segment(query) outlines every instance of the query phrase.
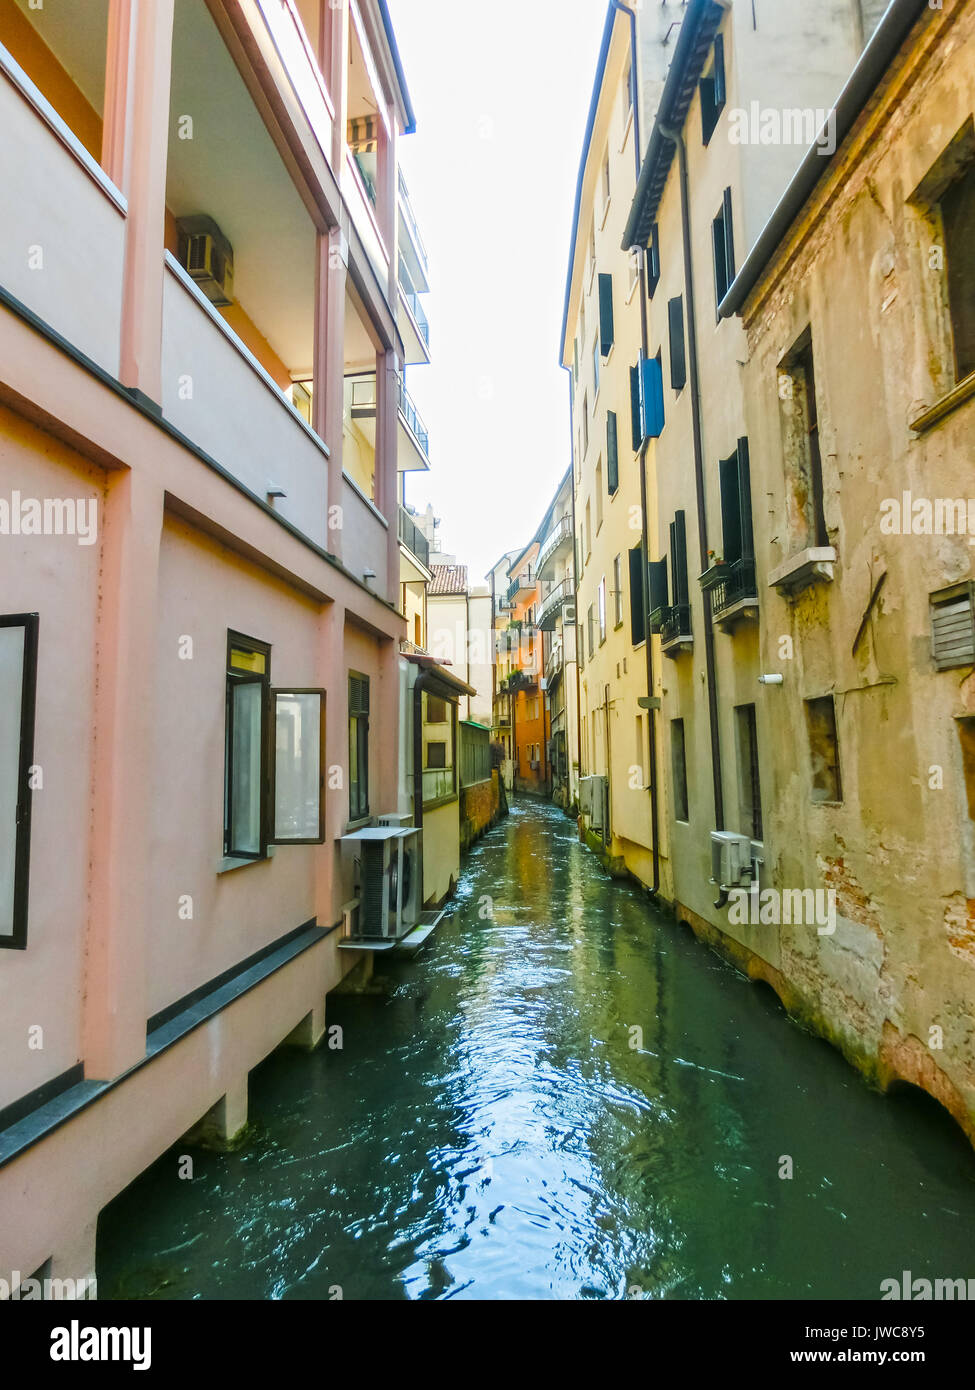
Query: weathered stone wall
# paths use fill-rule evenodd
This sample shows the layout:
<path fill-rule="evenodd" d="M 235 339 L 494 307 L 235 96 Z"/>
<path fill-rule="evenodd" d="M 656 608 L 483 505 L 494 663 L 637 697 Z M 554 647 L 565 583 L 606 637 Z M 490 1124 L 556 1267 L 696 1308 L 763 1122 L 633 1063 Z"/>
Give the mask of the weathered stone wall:
<path fill-rule="evenodd" d="M 497 822 L 501 814 L 501 801 L 498 770 L 493 768 L 490 780 L 477 783 L 461 790 L 460 807 L 460 830 L 461 848 L 464 852 L 483 834 Z"/>

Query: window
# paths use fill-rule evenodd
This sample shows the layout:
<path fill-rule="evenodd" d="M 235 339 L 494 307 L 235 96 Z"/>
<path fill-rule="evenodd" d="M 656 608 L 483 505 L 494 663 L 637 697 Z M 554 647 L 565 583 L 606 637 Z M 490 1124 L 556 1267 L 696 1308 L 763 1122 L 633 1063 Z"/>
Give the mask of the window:
<path fill-rule="evenodd" d="M 39 619 L 37 613 L 0 616 L 0 948 L 25 949 L 27 934 L 31 812 L 31 769 L 33 765 L 36 692 L 37 650 Z"/>
<path fill-rule="evenodd" d="M 953 342 L 956 380 L 961 380 L 975 371 L 975 163 L 970 163 L 963 174 L 955 180 L 941 197 L 940 206 L 945 245 L 947 290 Z"/>
<path fill-rule="evenodd" d="M 587 563 L 591 555 L 591 513 L 590 502 L 588 499 L 585 506 L 585 554 Z"/>
<path fill-rule="evenodd" d="M 628 61 L 624 79 L 623 100 L 624 126 L 626 125 L 633 108 L 632 77 L 632 61 Z"/>
<path fill-rule="evenodd" d="M 748 835 L 755 840 L 763 840 L 763 831 L 756 716 L 756 708 L 754 704 L 735 707 L 738 762 L 739 802 L 741 833 Z"/>
<path fill-rule="evenodd" d="M 614 557 L 613 574 L 614 618 L 614 626 L 618 628 L 623 624 L 622 561 L 621 554 Z"/>
<path fill-rule="evenodd" d="M 594 631 L 594 606 L 589 604 L 587 618 L 588 646 L 588 653 L 591 661 L 595 650 Z"/>
<path fill-rule="evenodd" d="M 937 670 L 972 666 L 975 662 L 975 613 L 973 609 L 973 586 L 971 580 L 931 594 L 929 599 L 932 637 L 932 655 Z"/>
<path fill-rule="evenodd" d="M 797 484 L 797 502 L 806 522 L 808 544 L 819 547 L 829 546 L 829 538 L 825 518 L 823 473 L 820 448 L 818 410 L 811 333 L 807 330 L 785 360 L 780 377 L 780 394 L 785 410 L 785 428 L 787 457 Z"/>
<path fill-rule="evenodd" d="M 614 322 L 613 287 L 613 275 L 606 273 L 599 273 L 599 324 L 598 337 L 599 349 L 603 358 L 608 357 L 613 347 L 615 331 Z"/>
<path fill-rule="evenodd" d="M 830 695 L 805 701 L 810 750 L 812 783 L 812 800 L 817 803 L 840 802 L 842 798 L 834 697 Z"/>
<path fill-rule="evenodd" d="M 675 513 L 674 521 L 670 525 L 670 568 L 672 603 L 678 611 L 679 632 L 681 636 L 691 636 L 691 616 L 688 579 L 686 529 L 686 519 L 684 511 L 680 510 Z"/>
<path fill-rule="evenodd" d="M 661 270 L 660 261 L 659 234 L 658 224 L 654 223 L 651 229 L 650 237 L 646 252 L 648 295 L 652 299 L 659 283 Z"/>
<path fill-rule="evenodd" d="M 369 816 L 369 731 L 370 685 L 368 676 L 350 672 L 349 679 L 349 759 L 350 821 L 356 821 Z"/>
<path fill-rule="evenodd" d="M 686 359 L 683 306 L 682 295 L 669 300 L 668 307 L 670 366 L 670 379 L 672 389 L 679 393 L 686 383 Z"/>
<path fill-rule="evenodd" d="M 600 581 L 597 593 L 598 609 L 599 635 L 600 646 L 605 642 L 607 633 L 606 616 L 606 581 L 604 576 Z"/>
<path fill-rule="evenodd" d="M 749 456 L 747 439 L 740 439 L 735 453 L 719 463 L 719 472 L 722 518 L 723 559 L 726 564 L 754 564 L 754 552 L 750 490 Z"/>
<path fill-rule="evenodd" d="M 446 763 L 447 745 L 445 741 L 428 742 L 427 749 L 427 768 L 443 769 L 446 768 Z"/>
<path fill-rule="evenodd" d="M 314 688 L 270 688 L 270 645 L 232 632 L 227 639 L 224 849 L 226 857 L 255 860 L 265 858 L 269 844 L 322 844 L 325 834 L 324 798 L 325 778 L 325 691 Z"/>
<path fill-rule="evenodd" d="M 666 558 L 655 561 L 648 563 L 648 583 L 649 625 L 651 633 L 659 633 L 669 603 L 668 580 L 668 566 Z"/>
<path fill-rule="evenodd" d="M 573 341 L 573 378 L 575 383 L 578 383 L 579 371 L 579 351 L 578 336 Z"/>
<path fill-rule="evenodd" d="M 434 724 L 448 722 L 448 710 L 447 703 L 444 699 L 428 694 L 427 699 L 427 722 Z"/>
<path fill-rule="evenodd" d="M 635 647 L 646 640 L 646 624 L 644 586 L 644 552 L 642 543 L 629 551 L 629 576 L 631 627 L 631 640 Z"/>
<path fill-rule="evenodd" d="M 423 806 L 457 795 L 454 751 L 455 747 L 455 722 L 456 706 L 441 696 L 424 691 L 422 695 L 423 748 L 422 757 Z M 527 696 L 518 702 L 528 707 Z"/>
<path fill-rule="evenodd" d="M 603 513 L 602 460 L 601 457 L 597 462 L 595 481 L 594 493 L 596 508 L 596 532 L 598 533 L 602 525 L 603 519 Z"/>
<path fill-rule="evenodd" d="M 718 35 L 715 40 L 711 63 L 707 74 L 700 82 L 703 145 L 708 145 L 716 127 L 726 101 L 723 36 Z"/>
<path fill-rule="evenodd" d="M 685 823 L 689 821 L 689 808 L 686 763 L 685 732 L 683 719 L 672 719 L 671 724 L 671 744 L 672 778 L 674 794 L 674 811 L 675 819 Z"/>
<path fill-rule="evenodd" d="M 610 496 L 614 495 L 618 489 L 619 483 L 618 450 L 618 429 L 617 416 L 615 412 L 609 411 L 607 415 L 607 486 Z"/>
<path fill-rule="evenodd" d="M 595 218 L 594 212 L 590 222 L 589 242 L 590 278 L 595 271 L 596 257 Z"/>
<path fill-rule="evenodd" d="M 735 275 L 732 205 L 731 188 L 726 188 L 724 195 L 722 208 L 714 220 L 712 231 L 715 289 L 716 299 L 716 317 L 720 320 L 718 309 L 729 290 Z"/>
<path fill-rule="evenodd" d="M 603 161 L 602 176 L 602 192 L 604 209 L 609 205 L 611 194 L 611 177 L 609 153 L 608 149 Z"/>
<path fill-rule="evenodd" d="M 584 393 L 582 411 L 582 449 L 583 459 L 588 451 L 589 441 L 588 396 Z"/>
<path fill-rule="evenodd" d="M 600 346 L 598 338 L 594 341 L 593 348 L 592 359 L 593 365 L 594 399 L 598 396 L 600 384 Z"/>

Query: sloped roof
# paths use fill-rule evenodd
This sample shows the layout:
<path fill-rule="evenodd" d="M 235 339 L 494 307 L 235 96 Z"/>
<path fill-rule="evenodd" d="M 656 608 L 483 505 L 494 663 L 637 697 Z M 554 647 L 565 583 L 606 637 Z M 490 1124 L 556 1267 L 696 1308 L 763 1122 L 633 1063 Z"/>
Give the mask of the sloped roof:
<path fill-rule="evenodd" d="M 468 567 L 464 565 L 430 565 L 433 580 L 428 589 L 428 596 L 466 595 L 468 588 Z"/>

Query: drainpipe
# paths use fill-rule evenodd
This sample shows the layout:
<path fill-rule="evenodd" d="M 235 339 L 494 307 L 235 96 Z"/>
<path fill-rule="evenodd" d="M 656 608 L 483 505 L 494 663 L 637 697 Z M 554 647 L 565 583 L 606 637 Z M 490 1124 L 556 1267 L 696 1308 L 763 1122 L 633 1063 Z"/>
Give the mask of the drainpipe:
<path fill-rule="evenodd" d="M 640 474 L 642 541 L 643 548 L 642 585 L 645 622 L 645 651 L 648 706 L 654 697 L 655 679 L 652 638 L 649 629 L 649 591 L 648 568 L 650 552 L 648 495 L 646 476 L 646 456 L 648 445 L 645 441 L 638 456 Z M 656 710 L 648 707 L 649 783 L 651 809 L 652 865 L 651 894 L 658 895 L 660 884 L 659 819 L 659 796 Z M 641 145 L 638 72 L 639 68 L 636 15 L 633 9 L 618 0 L 612 0 L 614 9 L 628 16 L 630 25 L 632 104 L 634 116 L 634 153 L 637 184 L 641 173 L 642 150 Z M 641 340 L 644 359 L 649 357 L 649 331 L 645 258 L 641 256 L 639 287 L 641 306 Z"/>
<path fill-rule="evenodd" d="M 692 419 L 699 546 L 702 564 L 707 564 L 708 548 L 700 384 L 697 343 L 691 239 L 687 154 L 682 132 L 660 124 L 661 134 L 675 145 L 678 157 L 681 202 L 684 275 L 687 300 L 687 315 L 689 374 L 692 408 Z M 724 817 L 721 760 L 715 667 L 714 640 L 710 590 L 703 593 L 705 626 L 704 638 L 707 682 L 713 788 L 716 830 L 724 830 Z"/>
<path fill-rule="evenodd" d="M 414 827 L 422 831 L 423 827 L 422 741 L 422 694 L 432 684 L 429 672 L 421 670 L 413 686 L 413 785 Z M 419 838 L 418 867 L 420 878 L 420 902 L 425 906 L 423 879 L 424 850 L 422 833 Z M 456 761 L 457 751 L 455 747 L 454 754 Z"/>

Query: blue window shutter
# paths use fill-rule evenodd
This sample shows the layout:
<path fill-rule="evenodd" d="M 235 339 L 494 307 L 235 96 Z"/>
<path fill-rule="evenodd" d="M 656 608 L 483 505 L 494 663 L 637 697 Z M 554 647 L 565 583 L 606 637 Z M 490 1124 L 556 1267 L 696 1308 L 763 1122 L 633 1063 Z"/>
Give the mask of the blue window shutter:
<path fill-rule="evenodd" d="M 613 346 L 614 337 L 613 280 L 611 274 L 601 272 L 598 277 L 599 283 L 600 352 L 604 358 L 608 356 Z"/>
<path fill-rule="evenodd" d="M 643 436 L 649 438 L 659 438 L 664 426 L 664 406 L 662 370 L 660 359 L 656 358 L 642 360 L 642 374 Z"/>
<path fill-rule="evenodd" d="M 639 365 L 630 368 L 630 395 L 631 413 L 632 445 L 634 453 L 638 453 L 642 446 L 643 438 L 642 412 L 641 370 Z"/>

